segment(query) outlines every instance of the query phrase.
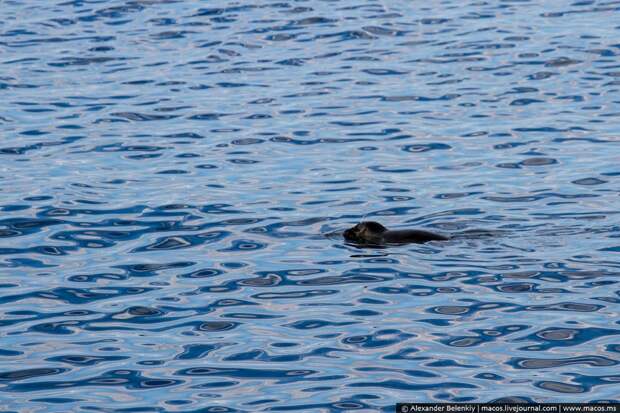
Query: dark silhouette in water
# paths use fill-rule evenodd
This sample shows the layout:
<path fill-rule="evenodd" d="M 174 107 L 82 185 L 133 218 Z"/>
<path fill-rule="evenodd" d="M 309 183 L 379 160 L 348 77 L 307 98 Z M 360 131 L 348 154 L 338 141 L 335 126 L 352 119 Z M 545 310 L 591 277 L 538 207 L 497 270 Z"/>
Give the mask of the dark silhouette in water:
<path fill-rule="evenodd" d="M 379 223 L 371 221 L 367 221 L 359 223 L 353 227 L 344 231 L 343 236 L 348 240 L 359 244 L 370 245 L 400 244 L 413 243 L 424 243 L 430 241 L 440 241 L 449 240 L 449 238 L 438 234 L 422 230 L 389 230 Z"/>

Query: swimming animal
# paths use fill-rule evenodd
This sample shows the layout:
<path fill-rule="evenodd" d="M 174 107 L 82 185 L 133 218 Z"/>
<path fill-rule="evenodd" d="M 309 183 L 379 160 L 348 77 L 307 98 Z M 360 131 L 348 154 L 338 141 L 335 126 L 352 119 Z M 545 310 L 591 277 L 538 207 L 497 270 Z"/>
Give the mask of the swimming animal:
<path fill-rule="evenodd" d="M 360 244 L 369 245 L 402 244 L 411 243 L 424 243 L 430 241 L 439 241 L 450 240 L 445 236 L 422 230 L 389 230 L 379 223 L 372 221 L 366 221 L 359 223 L 353 227 L 345 230 L 343 234 L 346 240 Z"/>

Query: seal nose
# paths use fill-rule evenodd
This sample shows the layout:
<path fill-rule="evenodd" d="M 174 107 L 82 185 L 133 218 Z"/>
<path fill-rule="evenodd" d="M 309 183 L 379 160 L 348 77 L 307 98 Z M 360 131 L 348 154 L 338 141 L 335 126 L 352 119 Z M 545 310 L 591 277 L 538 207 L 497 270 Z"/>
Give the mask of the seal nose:
<path fill-rule="evenodd" d="M 343 233 L 344 238 L 350 240 L 354 240 L 355 238 L 355 233 L 353 228 L 346 229 Z"/>

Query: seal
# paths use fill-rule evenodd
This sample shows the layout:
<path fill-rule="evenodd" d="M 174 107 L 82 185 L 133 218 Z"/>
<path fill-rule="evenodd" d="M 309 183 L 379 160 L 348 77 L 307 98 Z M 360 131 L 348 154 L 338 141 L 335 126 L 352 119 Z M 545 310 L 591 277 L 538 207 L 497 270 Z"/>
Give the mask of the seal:
<path fill-rule="evenodd" d="M 343 234 L 346 240 L 360 244 L 369 245 L 402 244 L 411 243 L 424 243 L 430 241 L 444 241 L 450 239 L 445 236 L 422 230 L 389 230 L 379 223 L 372 221 L 361 222 L 349 229 L 345 230 Z"/>

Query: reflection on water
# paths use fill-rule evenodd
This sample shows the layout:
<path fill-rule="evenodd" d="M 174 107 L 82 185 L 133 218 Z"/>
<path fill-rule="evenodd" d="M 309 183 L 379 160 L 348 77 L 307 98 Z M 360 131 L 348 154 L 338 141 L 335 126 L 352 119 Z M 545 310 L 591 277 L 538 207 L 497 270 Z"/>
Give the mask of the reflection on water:
<path fill-rule="evenodd" d="M 620 7 L 616 2 L 512 1 L 460 3 L 263 1 L 258 3 L 113 1 L 8 2 L 1 9 L 0 142 L 0 301 L 2 306 L 0 353 L 0 407 L 8 411 L 391 411 L 397 401 L 615 401 L 619 393 L 620 325 L 618 178 Z M 424 228 L 454 236 L 447 242 L 370 249 L 344 244 L 340 232 L 363 219 L 378 221 L 391 228 Z"/>

